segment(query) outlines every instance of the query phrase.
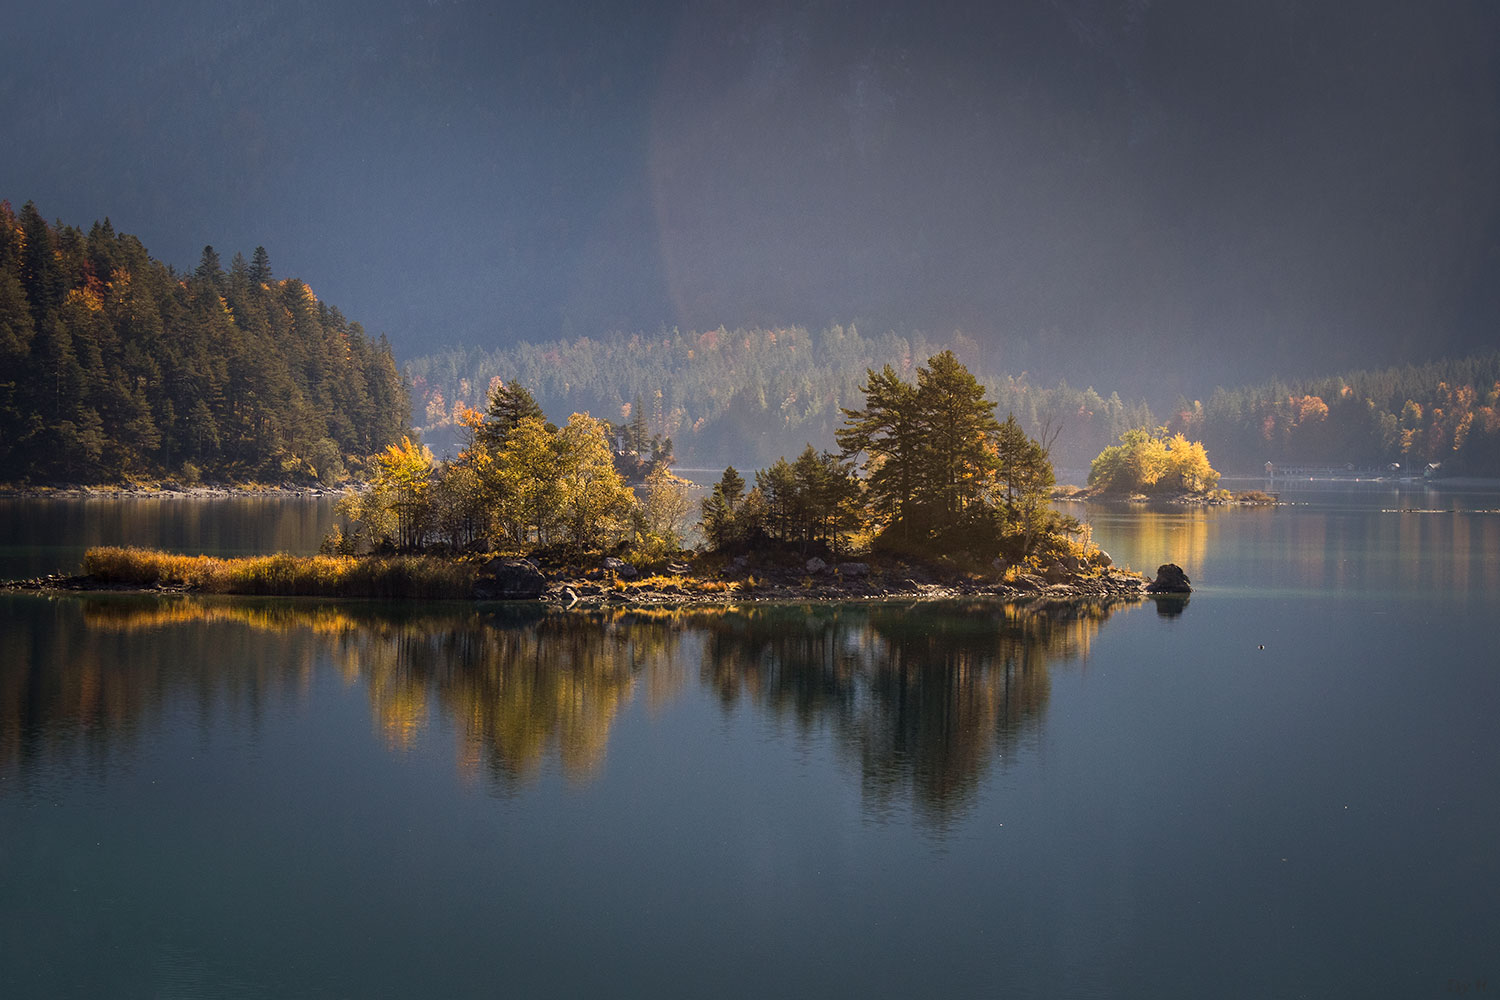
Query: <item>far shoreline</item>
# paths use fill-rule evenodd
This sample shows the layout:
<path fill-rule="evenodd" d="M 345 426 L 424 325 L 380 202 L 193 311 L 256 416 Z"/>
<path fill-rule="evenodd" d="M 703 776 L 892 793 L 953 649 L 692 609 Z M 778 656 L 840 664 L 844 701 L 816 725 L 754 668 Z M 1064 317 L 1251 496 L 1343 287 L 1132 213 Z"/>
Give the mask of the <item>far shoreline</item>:
<path fill-rule="evenodd" d="M 351 490 L 358 491 L 364 487 L 364 483 L 350 483 L 334 486 L 247 483 L 243 484 L 203 484 L 191 486 L 173 483 L 155 484 L 66 484 L 31 486 L 0 485 L 0 499 L 57 499 L 61 500 L 100 499 L 132 500 L 139 499 L 210 499 L 271 497 L 294 498 L 312 498 L 341 495 Z"/>

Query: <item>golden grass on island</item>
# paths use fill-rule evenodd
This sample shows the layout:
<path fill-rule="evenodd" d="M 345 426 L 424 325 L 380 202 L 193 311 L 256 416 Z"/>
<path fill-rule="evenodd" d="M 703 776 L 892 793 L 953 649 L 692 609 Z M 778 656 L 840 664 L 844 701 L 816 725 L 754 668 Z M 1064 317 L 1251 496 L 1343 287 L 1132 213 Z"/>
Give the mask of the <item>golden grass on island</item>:
<path fill-rule="evenodd" d="M 206 593 L 273 596 L 452 599 L 471 596 L 477 571 L 475 565 L 422 556 L 399 556 L 358 558 L 350 556 L 294 556 L 282 554 L 236 558 L 182 555 L 135 547 L 95 547 L 85 552 L 83 573 L 108 584 L 146 588 L 157 587 L 179 588 Z"/>

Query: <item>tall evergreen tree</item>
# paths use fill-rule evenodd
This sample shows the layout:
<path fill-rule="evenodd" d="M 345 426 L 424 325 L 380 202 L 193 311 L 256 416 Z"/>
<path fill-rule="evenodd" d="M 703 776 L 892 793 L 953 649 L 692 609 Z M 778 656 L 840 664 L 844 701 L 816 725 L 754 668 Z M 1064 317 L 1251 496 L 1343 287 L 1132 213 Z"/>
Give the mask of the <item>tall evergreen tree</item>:
<path fill-rule="evenodd" d="M 523 419 L 534 418 L 545 423 L 545 415 L 528 388 L 514 382 L 497 384 L 491 395 L 484 422 L 479 429 L 477 435 L 479 443 L 496 452 L 503 447 L 508 436 Z"/>
<path fill-rule="evenodd" d="M 249 275 L 251 282 L 257 285 L 268 284 L 272 281 L 273 276 L 268 253 L 264 246 L 258 246 L 253 250 L 249 271 Z"/>
<path fill-rule="evenodd" d="M 915 397 L 920 446 L 919 501 L 933 508 L 944 521 L 952 522 L 984 497 L 993 470 L 992 441 L 1001 426 L 994 416 L 995 404 L 986 398 L 984 388 L 949 350 L 930 358 L 926 366 L 918 369 Z"/>
<path fill-rule="evenodd" d="M 871 503 L 876 515 L 890 525 L 899 526 L 903 536 L 909 535 L 909 523 L 913 505 L 918 499 L 921 479 L 922 428 L 916 389 L 901 379 L 891 366 L 887 365 L 880 372 L 868 371 L 866 383 L 859 388 L 866 398 L 863 409 L 842 409 L 846 424 L 836 432 L 836 439 L 846 460 L 862 456 Z"/>
<path fill-rule="evenodd" d="M 208 281 L 216 286 L 221 285 L 224 275 L 219 255 L 211 245 L 206 245 L 203 249 L 200 257 L 200 261 L 195 271 L 195 277 Z"/>

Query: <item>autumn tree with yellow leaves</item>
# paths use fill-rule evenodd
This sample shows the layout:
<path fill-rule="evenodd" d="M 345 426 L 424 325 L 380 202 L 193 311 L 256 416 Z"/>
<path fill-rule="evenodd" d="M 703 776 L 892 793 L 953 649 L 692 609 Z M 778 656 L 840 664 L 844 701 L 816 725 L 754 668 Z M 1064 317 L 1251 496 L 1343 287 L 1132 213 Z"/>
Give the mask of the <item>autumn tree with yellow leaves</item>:
<path fill-rule="evenodd" d="M 1220 474 L 1211 467 L 1204 446 L 1180 433 L 1167 436 L 1166 428 L 1158 428 L 1154 433 L 1145 429 L 1130 430 L 1121 435 L 1120 444 L 1105 448 L 1091 465 L 1088 481 L 1090 487 L 1104 493 L 1203 492 L 1217 487 Z"/>

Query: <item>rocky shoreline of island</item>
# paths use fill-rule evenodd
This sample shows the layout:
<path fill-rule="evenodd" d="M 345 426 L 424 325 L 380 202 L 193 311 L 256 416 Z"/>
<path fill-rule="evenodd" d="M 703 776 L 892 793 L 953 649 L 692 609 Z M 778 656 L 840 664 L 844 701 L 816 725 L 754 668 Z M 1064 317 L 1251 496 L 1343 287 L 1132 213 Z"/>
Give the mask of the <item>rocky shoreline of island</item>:
<path fill-rule="evenodd" d="M 1220 506 L 1240 506 L 1244 507 L 1277 506 L 1281 503 L 1277 495 L 1259 490 L 1231 491 L 1220 489 L 1205 491 L 1176 491 L 1148 493 L 1136 491 L 1111 490 L 1093 487 L 1062 486 L 1053 490 L 1052 497 L 1054 501 L 1107 505 Z"/>
<path fill-rule="evenodd" d="M 180 556 L 148 550 L 94 549 L 87 554 L 82 572 L 5 581 L 4 590 L 55 593 L 222 594 L 228 596 L 309 597 L 335 599 L 515 601 L 538 602 L 554 608 L 682 607 L 758 604 L 932 601 L 978 598 L 1041 608 L 1140 601 L 1149 595 L 1151 581 L 1137 572 L 1108 565 L 1055 563 L 1043 572 L 1021 567 L 978 574 L 918 561 L 883 558 L 845 562 L 765 560 L 743 556 L 727 561 L 689 557 L 648 573 L 609 556 L 588 564 L 545 565 L 532 558 L 496 556 L 466 560 L 427 556 L 348 557 L 283 555 L 232 559 Z"/>

